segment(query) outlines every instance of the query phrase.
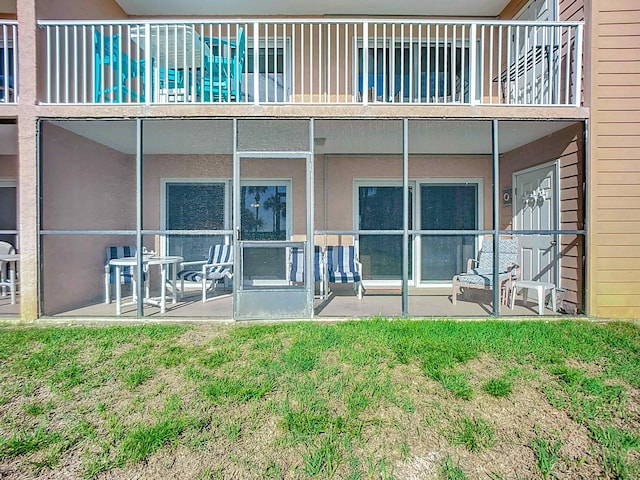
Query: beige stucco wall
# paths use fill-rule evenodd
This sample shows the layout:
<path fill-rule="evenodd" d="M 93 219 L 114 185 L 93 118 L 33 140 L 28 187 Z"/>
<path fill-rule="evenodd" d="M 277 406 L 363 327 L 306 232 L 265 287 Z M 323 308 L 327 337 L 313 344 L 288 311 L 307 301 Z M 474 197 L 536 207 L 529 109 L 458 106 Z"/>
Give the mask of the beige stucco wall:
<path fill-rule="evenodd" d="M 88 140 L 45 121 L 42 125 L 43 138 L 42 147 L 42 220 L 44 229 L 67 230 L 122 230 L 135 228 L 135 165 L 129 156 Z M 107 235 L 55 235 L 42 237 L 42 289 L 44 314 L 53 314 L 100 300 L 103 294 L 103 277 L 106 247 L 110 245 L 135 245 L 135 237 Z"/>

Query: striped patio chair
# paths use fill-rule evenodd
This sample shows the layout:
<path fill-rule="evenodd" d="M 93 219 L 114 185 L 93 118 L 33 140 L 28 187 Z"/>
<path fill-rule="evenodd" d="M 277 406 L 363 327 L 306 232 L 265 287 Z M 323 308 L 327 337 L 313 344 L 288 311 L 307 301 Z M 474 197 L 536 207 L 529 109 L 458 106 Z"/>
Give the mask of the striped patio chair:
<path fill-rule="evenodd" d="M 181 296 L 184 296 L 184 290 L 185 281 L 198 283 L 201 287 L 202 295 L 202 301 L 206 302 L 207 296 L 207 292 L 210 288 L 215 295 L 216 286 L 219 280 L 224 280 L 231 279 L 233 275 L 233 245 L 212 245 L 209 250 L 208 259 L 204 261 L 182 262 L 182 270 L 177 275 L 181 282 Z"/>
<path fill-rule="evenodd" d="M 358 299 L 362 299 L 362 266 L 358 259 L 358 255 L 354 246 L 326 246 L 327 270 L 327 276 L 326 281 L 329 283 L 354 283 L 354 290 L 358 297 Z"/>
<path fill-rule="evenodd" d="M 304 249 L 297 247 L 290 247 L 290 259 L 289 280 L 293 283 L 304 283 Z M 324 298 L 325 294 L 324 289 L 324 255 L 320 246 L 314 246 L 314 281 L 320 283 L 320 298 Z"/>

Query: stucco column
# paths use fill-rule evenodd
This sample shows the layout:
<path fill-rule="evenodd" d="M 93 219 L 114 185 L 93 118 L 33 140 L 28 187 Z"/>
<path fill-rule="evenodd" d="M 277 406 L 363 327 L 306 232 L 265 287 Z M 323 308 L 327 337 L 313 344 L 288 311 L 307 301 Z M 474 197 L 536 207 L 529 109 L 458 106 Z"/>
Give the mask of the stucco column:
<path fill-rule="evenodd" d="M 19 163 L 18 175 L 20 256 L 20 297 L 22 321 L 33 321 L 38 317 L 38 290 L 37 286 L 38 272 L 38 234 L 37 211 L 38 204 L 37 185 L 37 155 L 36 106 L 37 93 L 36 88 L 36 15 L 35 0 L 17 0 L 17 17 L 19 22 L 18 35 L 19 92 L 18 123 L 18 141 Z"/>

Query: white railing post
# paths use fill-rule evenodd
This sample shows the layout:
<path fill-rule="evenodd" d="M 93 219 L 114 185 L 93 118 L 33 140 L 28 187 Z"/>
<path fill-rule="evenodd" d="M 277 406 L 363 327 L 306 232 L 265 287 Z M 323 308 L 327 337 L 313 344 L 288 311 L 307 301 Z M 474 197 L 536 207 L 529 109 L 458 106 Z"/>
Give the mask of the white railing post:
<path fill-rule="evenodd" d="M 363 37 L 363 69 L 362 76 L 363 74 L 362 83 L 363 83 L 362 90 L 362 101 L 365 106 L 368 104 L 368 95 L 369 87 L 368 83 L 369 75 L 368 56 L 369 48 L 369 38 L 368 27 L 369 23 L 365 20 L 362 25 L 363 31 L 362 33 Z M 356 89 L 357 87 L 357 79 L 356 77 Z"/>
<path fill-rule="evenodd" d="M 575 92 L 574 105 L 578 108 L 581 104 L 581 88 L 582 78 L 582 56 L 583 48 L 582 50 L 583 34 L 583 25 L 579 24 L 577 27 L 575 39 L 575 73 L 574 71 L 575 79 L 574 83 L 575 87 Z"/>
<path fill-rule="evenodd" d="M 471 23 L 470 38 L 470 64 L 469 68 L 470 94 L 470 104 L 475 106 L 478 102 L 476 97 L 477 75 L 477 49 L 476 42 L 477 28 L 477 24 L 475 23 Z"/>
<path fill-rule="evenodd" d="M 253 88 L 254 104 L 259 104 L 259 58 L 260 54 L 259 47 L 259 23 L 254 21 L 253 26 Z M 268 51 L 266 53 L 268 56 Z"/>
<path fill-rule="evenodd" d="M 152 74 L 153 76 L 152 66 L 151 37 L 151 22 L 145 22 L 143 30 L 145 33 L 144 53 L 145 65 L 145 83 L 144 87 L 145 95 L 145 104 L 149 106 L 152 102 L 153 88 L 153 83 Z"/>

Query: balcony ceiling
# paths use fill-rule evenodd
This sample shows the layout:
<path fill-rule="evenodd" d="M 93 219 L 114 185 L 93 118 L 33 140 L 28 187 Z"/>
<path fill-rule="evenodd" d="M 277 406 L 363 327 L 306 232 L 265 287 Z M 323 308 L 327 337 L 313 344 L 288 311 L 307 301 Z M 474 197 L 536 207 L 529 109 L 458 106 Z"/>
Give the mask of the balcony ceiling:
<path fill-rule="evenodd" d="M 227 16 L 302 15 L 397 16 L 419 16 L 432 17 L 439 16 L 496 17 L 509 2 L 505 0 L 387 0 L 323 0 L 279 0 L 270 2 L 263 0 L 236 0 L 232 1 L 208 0 L 183 0 L 178 2 L 174 0 L 115 0 L 127 14 L 149 17 L 156 16 Z"/>
<path fill-rule="evenodd" d="M 232 124 L 230 120 L 167 120 L 146 121 L 144 129 L 144 154 L 195 155 L 232 154 Z M 316 154 L 358 154 L 369 155 L 402 153 L 402 122 L 398 120 L 317 120 L 315 126 Z M 415 154 L 445 155 L 450 154 L 491 155 L 491 121 L 435 120 L 411 120 L 409 133 L 410 153 Z M 135 122 L 130 120 L 114 121 L 78 121 L 64 120 L 51 122 L 65 129 L 122 153 L 134 155 L 136 151 Z M 501 121 L 499 129 L 499 151 L 504 153 L 566 128 L 574 123 L 565 121 Z"/>

